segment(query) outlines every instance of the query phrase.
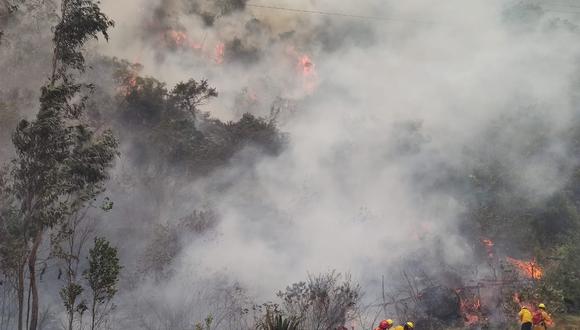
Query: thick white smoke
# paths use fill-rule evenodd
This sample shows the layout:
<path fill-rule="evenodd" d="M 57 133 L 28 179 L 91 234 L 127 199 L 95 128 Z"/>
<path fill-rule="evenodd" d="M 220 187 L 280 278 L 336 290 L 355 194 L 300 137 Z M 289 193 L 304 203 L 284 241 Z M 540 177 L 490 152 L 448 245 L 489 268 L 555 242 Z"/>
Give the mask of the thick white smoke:
<path fill-rule="evenodd" d="M 279 125 L 289 138 L 289 145 L 278 157 L 266 157 L 249 167 L 244 157 L 256 151 L 248 148 L 227 167 L 168 193 L 172 205 L 158 205 L 159 222 L 176 219 L 208 204 L 218 213 L 219 225 L 204 237 L 182 237 L 184 248 L 172 265 L 174 273 L 166 284 L 138 283 L 120 297 L 126 301 L 134 300 L 157 311 L 195 305 L 198 321 L 208 308 L 202 288 L 225 281 L 237 282 L 259 301 L 270 299 L 275 291 L 304 278 L 306 274 L 334 270 L 351 273 L 369 292 L 375 288 L 372 283 L 384 275 L 387 283 L 397 281 L 401 274 L 392 267 L 420 248 L 429 248 L 427 237 L 441 237 L 445 263 L 460 264 L 472 259 L 471 243 L 460 236 L 458 226 L 465 205 L 438 184 L 452 172 L 478 165 L 469 151 L 493 149 L 514 171 L 513 183 L 528 198 L 542 199 L 561 187 L 569 173 L 572 156 L 558 138 L 576 114 L 572 96 L 580 51 L 576 33 L 553 12 L 544 12 L 505 1 L 474 0 L 360 1 L 333 0 L 251 1 L 244 10 L 219 17 L 209 27 L 199 15 L 189 14 L 180 1 L 130 0 L 103 0 L 103 8 L 117 23 L 110 43 L 97 46 L 102 53 L 144 63 L 144 73 L 172 84 L 181 80 L 207 78 L 220 92 L 220 97 L 203 108 L 221 119 L 237 119 L 240 94 L 249 90 L 255 102 L 248 110 L 268 116 L 271 104 L 278 97 L 291 100 L 293 110 L 282 108 Z M 529 143 L 521 127 L 505 127 L 500 136 L 489 136 L 490 128 L 516 116 L 542 118 L 550 138 L 545 152 L 529 160 L 524 151 Z M 258 55 L 247 62 L 227 57 L 231 49 L 225 48 L 224 63 L 216 63 L 216 46 L 239 37 L 243 46 L 256 48 Z M 145 191 L 119 198 L 112 214 L 118 218 L 130 217 L 136 205 L 148 203 Z M 163 32 L 156 28 L 165 24 L 187 36 L 187 42 L 202 43 L 202 47 L 167 47 Z M 373 17 L 363 18 L 314 14 L 255 7 L 250 4 Z M 138 236 L 117 238 L 122 249 L 142 249 L 146 242 L 138 242 Z M 315 75 L 304 78 L 299 58 L 305 54 L 312 62 Z M 259 20 L 257 31 L 247 27 L 254 17 Z M 164 5 L 162 18 L 153 13 Z M 111 224 L 116 229 L 127 224 Z"/>
<path fill-rule="evenodd" d="M 193 240 L 174 263 L 176 275 L 166 287 L 151 288 L 143 294 L 169 290 L 168 300 L 183 301 L 191 292 L 180 290 L 187 283 L 222 274 L 248 288 L 250 293 L 264 299 L 286 284 L 303 278 L 307 272 L 337 271 L 350 272 L 364 284 L 386 275 L 388 281 L 401 275 L 389 267 L 423 245 L 422 235 L 442 236 L 446 262 L 453 264 L 472 259 L 470 245 L 460 237 L 456 228 L 463 204 L 437 187 L 437 180 L 473 161 L 465 152 L 471 148 L 494 148 L 517 172 L 514 183 L 531 198 L 543 198 L 560 187 L 569 170 L 560 166 L 571 157 L 556 137 L 547 151 L 531 161 L 518 152 L 528 143 L 517 127 L 506 129 L 493 145 L 486 146 L 485 135 L 490 126 L 513 116 L 541 116 L 554 137 L 566 129 L 574 109 L 570 101 L 580 47 L 574 41 L 577 35 L 562 27 L 550 12 L 535 16 L 536 10 L 503 1 L 402 1 L 290 1 L 260 2 L 261 5 L 386 18 L 368 19 L 302 13 L 248 6 L 245 11 L 220 18 L 208 28 L 197 15 L 184 15 L 180 2 L 165 2 L 165 9 L 190 39 L 204 39 L 209 50 L 217 41 L 237 37 L 257 47 L 262 56 L 247 66 L 233 61 L 219 65 L 191 50 L 172 52 L 154 48 L 147 36 L 138 38 L 158 1 L 105 1 L 105 8 L 119 24 L 104 52 L 138 60 L 145 64 L 145 72 L 170 82 L 207 76 L 222 94 L 219 101 L 206 107 L 216 116 L 228 119 L 240 114 L 231 111 L 237 95 L 245 88 L 253 89 L 258 100 L 272 100 L 279 96 L 296 100 L 296 110 L 280 123 L 289 136 L 289 147 L 278 157 L 266 158 L 253 168 L 246 167 L 242 154 L 228 169 L 221 170 L 173 194 L 172 212 L 187 214 L 195 206 L 210 203 L 222 219 L 209 240 Z M 295 93 L 291 78 L 295 73 L 296 58 L 287 59 L 287 45 L 275 36 L 292 30 L 292 47 L 310 56 L 315 66 L 317 85 L 313 93 Z M 257 17 L 267 32 L 255 35 L 245 32 L 247 21 Z M 270 103 L 265 101 L 255 112 L 267 114 Z M 417 130 L 399 129 L 415 122 Z M 255 82 L 267 80 L 261 87 Z"/>

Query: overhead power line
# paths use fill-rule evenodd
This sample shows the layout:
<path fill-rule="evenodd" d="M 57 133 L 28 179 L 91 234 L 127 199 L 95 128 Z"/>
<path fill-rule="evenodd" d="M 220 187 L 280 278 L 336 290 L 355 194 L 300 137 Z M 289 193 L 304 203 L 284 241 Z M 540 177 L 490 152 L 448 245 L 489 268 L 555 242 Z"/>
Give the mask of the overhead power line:
<path fill-rule="evenodd" d="M 275 6 L 251 3 L 246 3 L 246 6 L 250 7 L 270 10 L 274 10 L 298 13 L 302 14 L 319 15 L 340 17 L 376 21 L 394 21 L 414 23 L 429 25 L 434 25 L 439 23 L 432 21 L 393 17 L 387 17 L 371 16 L 350 14 L 338 12 L 331 12 L 315 10 L 310 10 Z M 580 6 L 557 4 L 552 4 L 553 6 L 557 6 L 561 8 L 547 7 L 543 6 L 545 11 L 550 12 L 574 14 L 580 14 L 580 11 L 565 10 L 561 7 L 572 9 L 580 9 Z"/>
<path fill-rule="evenodd" d="M 388 17 L 367 16 L 363 15 L 358 15 L 335 12 L 331 12 L 312 10 L 299 9 L 282 7 L 249 3 L 247 3 L 246 6 L 265 9 L 293 12 L 297 13 L 318 15 L 331 16 L 343 17 L 348 18 L 353 18 L 366 20 L 385 21 L 398 21 L 405 22 L 418 23 L 422 24 L 429 25 L 435 24 L 435 22 L 420 20 L 400 18 Z"/>

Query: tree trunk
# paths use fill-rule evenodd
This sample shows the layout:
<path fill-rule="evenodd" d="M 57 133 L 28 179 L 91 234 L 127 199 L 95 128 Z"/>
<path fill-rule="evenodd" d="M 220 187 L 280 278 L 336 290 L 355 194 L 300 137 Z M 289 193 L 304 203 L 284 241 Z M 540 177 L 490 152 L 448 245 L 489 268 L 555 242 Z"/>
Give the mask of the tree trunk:
<path fill-rule="evenodd" d="M 29 327 L 30 309 L 31 291 L 31 286 L 29 283 L 27 298 L 27 302 L 26 319 L 25 327 L 26 329 Z"/>
<path fill-rule="evenodd" d="M 29 259 L 29 266 L 30 286 L 32 293 L 32 300 L 31 317 L 30 326 L 29 330 L 37 330 L 37 326 L 38 320 L 39 309 L 38 290 L 36 280 L 36 260 L 37 254 L 42 238 L 43 230 L 39 230 L 36 235 L 34 241 L 30 254 Z"/>
<path fill-rule="evenodd" d="M 97 304 L 94 294 L 93 297 L 92 307 L 91 316 L 91 330 L 93 330 L 95 329 L 95 325 L 96 315 L 95 316 L 96 310 L 96 304 Z"/>
<path fill-rule="evenodd" d="M 74 309 L 74 302 L 71 306 L 70 310 L 68 312 L 68 330 L 72 330 L 72 325 L 74 317 L 75 310 Z"/>
<path fill-rule="evenodd" d="M 23 263 L 18 266 L 18 286 L 17 290 L 18 302 L 18 330 L 23 330 L 23 320 L 24 298 L 24 271 L 25 263 Z"/>
<path fill-rule="evenodd" d="M 68 329 L 71 330 L 73 329 L 73 323 L 74 313 L 74 309 L 71 308 L 70 312 L 69 310 L 68 321 Z"/>

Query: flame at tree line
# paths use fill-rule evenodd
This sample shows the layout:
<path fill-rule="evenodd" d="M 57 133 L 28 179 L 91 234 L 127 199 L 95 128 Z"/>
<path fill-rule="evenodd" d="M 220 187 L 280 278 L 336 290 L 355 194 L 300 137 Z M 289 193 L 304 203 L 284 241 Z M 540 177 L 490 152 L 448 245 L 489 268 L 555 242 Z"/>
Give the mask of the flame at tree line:
<path fill-rule="evenodd" d="M 459 299 L 459 308 L 460 314 L 466 327 L 479 326 L 486 322 L 485 316 L 487 313 L 482 310 L 483 306 L 479 293 L 479 289 L 485 289 L 485 284 L 478 283 L 477 293 L 470 293 L 468 289 L 460 288 L 454 289 Z M 527 261 L 505 256 L 505 261 L 511 265 L 517 270 L 520 277 L 527 279 L 540 279 L 543 275 L 543 269 L 539 266 L 535 260 Z M 520 308 L 524 306 L 533 311 L 537 309 L 536 307 L 537 303 L 525 301 L 522 301 L 520 294 L 516 291 L 512 296 L 514 303 Z M 494 258 L 494 248 L 495 244 L 491 239 L 485 238 L 480 239 L 480 240 L 489 258 L 497 262 L 498 260 Z M 485 305 L 488 306 L 491 302 L 486 300 Z"/>
<path fill-rule="evenodd" d="M 543 270 L 541 266 L 539 266 L 535 260 L 527 261 L 514 258 L 507 256 L 506 255 L 505 259 L 508 263 L 515 267 L 521 274 L 523 276 L 529 279 L 541 279 L 543 275 Z M 484 246 L 489 257 L 492 258 L 494 257 L 494 253 L 493 248 L 495 244 L 491 239 L 483 238 L 482 237 L 481 241 Z"/>
<path fill-rule="evenodd" d="M 197 54 L 211 60 L 216 64 L 220 65 L 224 64 L 226 52 L 226 44 L 222 41 L 217 41 L 213 47 L 206 47 L 206 36 L 204 36 L 202 42 L 193 41 L 185 31 L 169 29 L 162 33 L 162 38 L 166 47 L 193 51 Z M 318 86 L 319 80 L 315 64 L 311 57 L 307 54 L 297 52 L 294 46 L 289 46 L 286 50 L 286 54 L 294 58 L 296 62 L 296 70 L 302 81 L 303 90 L 308 94 L 314 93 Z"/>
<path fill-rule="evenodd" d="M 172 30 L 168 30 L 165 34 L 165 39 L 172 45 L 176 47 L 189 48 L 195 50 L 199 50 L 202 48 L 202 44 L 191 40 L 187 34 L 183 31 Z"/>
<path fill-rule="evenodd" d="M 543 270 L 534 260 L 530 261 L 524 261 L 509 257 L 506 257 L 506 260 L 520 271 L 521 274 L 527 278 L 532 279 L 541 279 L 543 275 Z"/>

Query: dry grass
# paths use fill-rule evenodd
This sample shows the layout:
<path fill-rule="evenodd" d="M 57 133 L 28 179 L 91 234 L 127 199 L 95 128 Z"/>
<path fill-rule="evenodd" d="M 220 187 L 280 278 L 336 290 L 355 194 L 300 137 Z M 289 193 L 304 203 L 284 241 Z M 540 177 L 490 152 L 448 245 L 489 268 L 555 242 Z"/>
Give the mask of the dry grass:
<path fill-rule="evenodd" d="M 575 315 L 577 316 L 567 316 L 557 319 L 556 320 L 555 328 L 554 326 L 552 329 L 563 330 L 580 330 L 580 315 Z"/>

